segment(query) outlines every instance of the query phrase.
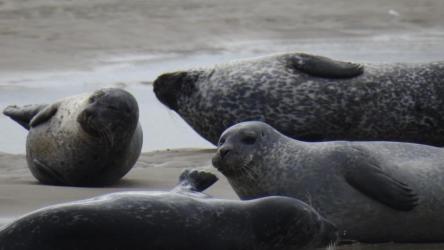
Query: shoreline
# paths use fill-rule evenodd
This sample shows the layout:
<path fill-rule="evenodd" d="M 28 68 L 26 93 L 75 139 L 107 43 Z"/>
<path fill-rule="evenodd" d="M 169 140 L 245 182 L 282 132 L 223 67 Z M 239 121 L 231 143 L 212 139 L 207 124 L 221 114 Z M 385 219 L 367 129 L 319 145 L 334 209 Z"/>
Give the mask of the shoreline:
<path fill-rule="evenodd" d="M 112 192 L 141 190 L 152 191 L 166 191 L 170 190 L 177 184 L 180 173 L 187 168 L 200 168 L 218 175 L 219 180 L 205 192 L 211 195 L 219 198 L 238 199 L 225 178 L 211 164 L 211 158 L 216 149 L 198 149 L 188 148 L 186 149 L 179 149 L 142 153 L 138 161 L 128 174 L 123 177 L 119 182 L 113 185 L 105 187 L 73 187 L 44 185 L 39 183 L 31 174 L 26 163 L 25 155 L 21 154 L 12 154 L 0 153 L 0 218 L 14 218 L 39 208 L 54 204 L 71 201 L 89 198 L 95 196 Z"/>

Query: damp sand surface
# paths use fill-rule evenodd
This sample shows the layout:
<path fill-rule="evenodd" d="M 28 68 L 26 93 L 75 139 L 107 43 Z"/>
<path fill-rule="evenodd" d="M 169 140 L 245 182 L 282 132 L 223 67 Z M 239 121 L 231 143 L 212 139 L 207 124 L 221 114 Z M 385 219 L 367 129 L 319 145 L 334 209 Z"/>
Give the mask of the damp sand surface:
<path fill-rule="evenodd" d="M 112 186 L 104 188 L 87 188 L 52 186 L 39 184 L 32 176 L 27 168 L 25 155 L 0 153 L 0 227 L 6 225 L 19 217 L 36 209 L 55 204 L 88 198 L 112 192 L 129 191 L 168 191 L 177 184 L 178 175 L 186 168 L 196 168 L 211 172 L 217 175 L 219 180 L 205 192 L 215 197 L 230 199 L 238 199 L 225 177 L 211 167 L 211 158 L 215 151 L 214 149 L 176 149 L 165 151 L 158 151 L 142 154 L 135 166 L 121 181 Z M 339 250 L 444 250 L 444 245 L 436 244 L 399 244 L 387 243 L 385 244 L 354 244 L 335 247 Z"/>

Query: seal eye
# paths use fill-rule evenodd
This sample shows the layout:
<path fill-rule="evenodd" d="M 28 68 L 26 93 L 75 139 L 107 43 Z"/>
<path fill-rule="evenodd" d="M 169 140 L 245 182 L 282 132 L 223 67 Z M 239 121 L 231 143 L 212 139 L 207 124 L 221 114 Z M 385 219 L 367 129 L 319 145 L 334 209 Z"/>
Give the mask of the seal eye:
<path fill-rule="evenodd" d="M 221 138 L 219 141 L 218 146 L 220 146 L 224 144 L 226 140 L 224 139 L 226 138 Z"/>
<path fill-rule="evenodd" d="M 242 142 L 242 143 L 250 145 L 254 144 L 256 141 L 257 137 L 255 133 L 248 133 L 244 135 L 241 140 Z"/>

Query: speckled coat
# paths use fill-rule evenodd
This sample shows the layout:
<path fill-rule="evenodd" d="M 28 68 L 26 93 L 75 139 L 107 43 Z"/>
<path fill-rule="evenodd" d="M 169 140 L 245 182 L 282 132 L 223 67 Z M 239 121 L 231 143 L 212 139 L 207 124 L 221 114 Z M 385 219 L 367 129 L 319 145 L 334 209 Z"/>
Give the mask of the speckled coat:
<path fill-rule="evenodd" d="M 417 64 L 358 65 L 305 54 L 285 54 L 229 63 L 206 69 L 185 71 L 173 98 L 176 105 L 169 105 L 158 93 L 166 81 L 178 80 L 160 76 L 154 84 L 154 89 L 159 99 L 175 111 L 203 137 L 215 144 L 223 131 L 230 126 L 243 121 L 256 120 L 266 122 L 284 134 L 293 138 L 308 141 L 349 140 L 384 140 L 414 142 L 440 146 L 444 145 L 444 62 Z"/>
<path fill-rule="evenodd" d="M 5 109 L 5 113 L 29 130 L 26 145 L 26 157 L 29 168 L 34 176 L 41 182 L 47 184 L 78 186 L 99 186 L 108 185 L 116 182 L 130 170 L 138 158 L 142 147 L 143 133 L 138 120 L 138 108 L 135 99 L 130 94 L 119 89 L 106 89 L 90 93 L 67 97 L 49 105 L 30 105 L 22 107 L 12 106 Z M 91 103 L 91 97 L 104 91 L 115 94 L 114 100 L 127 100 L 137 109 L 130 112 L 114 112 L 113 120 L 108 117 L 101 121 L 101 125 L 97 132 L 101 135 L 93 135 L 85 130 L 79 120 L 82 115 Z M 88 123 L 94 120 L 98 121 L 103 113 L 102 109 L 108 105 L 117 105 L 111 101 L 93 109 L 96 113 L 86 118 L 82 117 L 82 123 Z M 32 118 L 34 121 L 36 117 L 46 117 L 43 123 L 31 127 L 26 119 Z M 111 131 L 111 125 L 118 122 L 125 125 L 123 129 Z M 127 119 L 127 114 L 132 119 Z"/>
<path fill-rule="evenodd" d="M 260 250 L 289 250 L 312 249 L 316 246 L 325 246 L 328 242 L 337 240 L 336 229 L 307 204 L 288 197 L 269 197 L 248 201 L 213 199 L 200 192 L 215 181 L 194 185 L 186 180 L 170 192 L 157 192 L 139 191 L 114 193 L 85 200 L 52 206 L 35 211 L 0 229 L 0 250 L 32 250 L 36 249 L 55 250 L 130 250 L 245 250 L 249 249 Z"/>
<path fill-rule="evenodd" d="M 309 143 L 295 140 L 285 136 L 268 126 L 255 123 L 240 123 L 230 128 L 222 135 L 224 143 L 219 147 L 218 155 L 227 147 L 231 148 L 222 161 L 231 163 L 216 165 L 225 175 L 233 188 L 242 200 L 274 195 L 282 195 L 297 198 L 309 204 L 338 227 L 342 238 L 370 242 L 444 242 L 444 152 L 442 148 L 412 143 L 382 142 L 352 142 L 342 141 Z M 232 135 L 242 133 L 252 127 L 263 129 L 263 137 L 257 139 L 257 143 L 250 145 L 242 145 L 232 139 Z"/>

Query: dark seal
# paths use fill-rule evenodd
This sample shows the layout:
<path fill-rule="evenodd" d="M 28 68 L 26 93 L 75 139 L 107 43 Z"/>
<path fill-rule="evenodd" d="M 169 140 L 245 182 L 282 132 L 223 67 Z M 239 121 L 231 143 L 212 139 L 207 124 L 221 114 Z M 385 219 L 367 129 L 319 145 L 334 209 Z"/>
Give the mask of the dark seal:
<path fill-rule="evenodd" d="M 309 206 L 295 199 L 286 197 L 270 197 L 247 201 L 240 201 L 213 199 L 201 192 L 217 180 L 213 174 L 196 171 L 184 171 L 181 177 L 181 184 L 170 192 L 151 192 L 141 191 L 114 193 L 86 200 L 47 207 L 29 214 L 6 226 L 0 233 L 0 250 L 33 250 L 37 249 L 54 250 L 72 250 L 76 249 L 89 250 L 143 250 L 147 249 L 160 250 L 225 250 L 229 249 L 236 250 L 254 249 L 263 250 L 289 250 L 323 246 L 335 241 L 337 237 L 336 229 Z"/>
<path fill-rule="evenodd" d="M 255 120 L 266 122 L 282 133 L 293 138 L 306 141 L 350 140 L 383 140 L 412 142 L 440 146 L 444 146 L 444 62 L 417 64 L 390 64 L 384 65 L 358 64 L 338 61 L 319 56 L 297 53 L 290 53 L 225 64 L 206 69 L 169 73 L 159 76 L 154 83 L 154 92 L 161 102 L 178 113 L 188 124 L 202 136 L 214 144 L 225 129 L 239 122 Z"/>
<path fill-rule="evenodd" d="M 49 105 L 29 105 L 21 107 L 9 106 L 4 110 L 4 114 L 10 117 L 29 130 L 26 148 L 28 165 L 33 175 L 41 182 L 45 184 L 79 186 L 101 186 L 115 183 L 131 169 L 140 155 L 142 144 L 142 130 L 138 121 L 139 114 L 138 105 L 134 97 L 129 93 L 121 89 L 111 88 L 98 90 L 91 94 L 68 97 Z"/>
<path fill-rule="evenodd" d="M 311 205 L 319 212 L 338 227 L 342 238 L 367 242 L 444 242 L 444 194 L 444 152 L 442 148 L 419 144 L 390 142 L 355 142 L 339 141 L 314 143 L 298 141 L 285 136 L 266 124 L 259 122 L 244 122 L 227 129 L 221 137 L 217 153 L 213 159 L 213 165 L 228 178 L 231 185 L 241 199 L 249 199 L 273 195 L 281 195 L 297 198 Z"/>

